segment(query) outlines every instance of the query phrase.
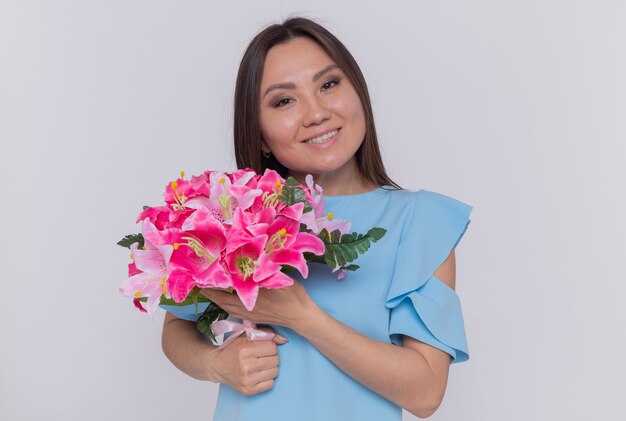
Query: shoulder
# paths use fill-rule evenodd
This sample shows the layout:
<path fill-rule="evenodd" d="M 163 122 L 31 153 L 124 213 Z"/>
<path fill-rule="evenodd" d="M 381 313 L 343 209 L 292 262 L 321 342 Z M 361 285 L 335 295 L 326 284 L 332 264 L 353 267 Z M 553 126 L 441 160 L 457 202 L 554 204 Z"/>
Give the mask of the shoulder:
<path fill-rule="evenodd" d="M 401 189 L 396 189 L 386 186 L 381 187 L 381 191 L 385 192 L 390 197 L 397 201 L 410 203 L 414 206 L 427 207 L 447 207 L 454 206 L 461 207 L 466 206 L 470 208 L 473 208 L 460 200 L 448 195 L 441 193 L 424 189 L 415 190 Z"/>
<path fill-rule="evenodd" d="M 386 191 L 393 206 L 404 209 L 405 223 L 404 232 L 409 231 L 413 234 L 428 237 L 432 235 L 439 236 L 452 233 L 448 231 L 458 231 L 460 226 L 465 226 L 469 221 L 469 216 L 473 209 L 471 205 L 453 197 L 442 193 L 423 189 L 414 191 L 403 189 Z"/>
<path fill-rule="evenodd" d="M 471 206 L 451 196 L 441 193 L 423 189 L 421 189 L 412 193 L 417 204 L 416 206 L 430 207 L 447 207 L 472 208 Z"/>
<path fill-rule="evenodd" d="M 463 223 L 467 221 L 473 208 L 472 206 L 460 200 L 445 194 L 437 192 L 422 189 L 413 193 L 413 217 L 418 218 L 429 225 L 437 225 L 444 226 L 457 223 Z"/>

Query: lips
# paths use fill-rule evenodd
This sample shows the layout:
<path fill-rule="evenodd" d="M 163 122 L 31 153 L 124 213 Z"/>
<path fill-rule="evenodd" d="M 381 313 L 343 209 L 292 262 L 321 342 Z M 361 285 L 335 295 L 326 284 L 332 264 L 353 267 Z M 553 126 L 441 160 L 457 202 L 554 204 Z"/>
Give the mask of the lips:
<path fill-rule="evenodd" d="M 333 137 L 336 136 L 341 129 L 341 127 L 337 128 L 336 128 L 324 131 L 302 141 L 301 142 L 301 143 L 314 144 L 324 143 L 323 142 L 319 142 L 320 139 L 318 139 L 318 142 L 314 143 L 308 142 L 313 139 L 319 138 L 330 133 L 336 132 Z"/>

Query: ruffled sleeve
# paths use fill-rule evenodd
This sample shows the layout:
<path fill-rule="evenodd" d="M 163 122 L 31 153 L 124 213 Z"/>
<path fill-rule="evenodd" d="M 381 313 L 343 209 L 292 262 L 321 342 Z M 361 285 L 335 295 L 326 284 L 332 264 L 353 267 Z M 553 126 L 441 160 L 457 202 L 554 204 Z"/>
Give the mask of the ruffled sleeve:
<path fill-rule="evenodd" d="M 186 320 L 195 322 L 208 306 L 208 303 L 198 303 L 198 304 L 196 313 L 196 305 L 192 304 L 184 306 L 158 305 L 163 309 L 171 313 L 177 317 Z"/>
<path fill-rule="evenodd" d="M 449 287 L 434 275 L 434 271 L 443 263 L 462 238 L 470 222 L 469 215 L 473 207 L 443 194 L 422 190 L 414 194 L 413 210 L 403 229 L 389 292 L 386 301 L 386 307 L 390 309 L 389 335 L 391 342 L 397 345 L 401 345 L 401 335 L 407 335 L 444 351 L 452 356 L 451 363 L 466 361 L 469 356 L 460 301 L 455 291 Z"/>

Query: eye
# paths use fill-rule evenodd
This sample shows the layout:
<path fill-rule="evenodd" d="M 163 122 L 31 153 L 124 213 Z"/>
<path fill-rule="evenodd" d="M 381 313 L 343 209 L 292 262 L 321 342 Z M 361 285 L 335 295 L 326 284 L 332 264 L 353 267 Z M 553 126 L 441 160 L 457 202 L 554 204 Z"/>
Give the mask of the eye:
<path fill-rule="evenodd" d="M 289 104 L 291 100 L 289 99 L 291 98 L 283 98 L 273 103 L 272 105 L 274 108 L 278 108 Z"/>
<path fill-rule="evenodd" d="M 322 85 L 322 89 L 329 89 L 339 84 L 340 83 L 340 79 L 339 78 L 335 78 L 328 81 Z"/>

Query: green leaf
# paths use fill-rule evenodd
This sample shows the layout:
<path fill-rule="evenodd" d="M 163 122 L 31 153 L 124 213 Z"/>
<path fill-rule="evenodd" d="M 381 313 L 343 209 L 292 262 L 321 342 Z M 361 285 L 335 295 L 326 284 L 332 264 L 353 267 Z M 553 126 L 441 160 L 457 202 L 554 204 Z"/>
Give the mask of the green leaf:
<path fill-rule="evenodd" d="M 334 269 L 336 265 L 336 259 L 334 251 L 334 249 L 330 247 L 328 247 L 325 252 L 323 258 L 324 258 L 324 262 L 332 269 Z"/>
<path fill-rule="evenodd" d="M 197 315 L 198 311 L 198 296 L 199 291 L 197 287 L 194 287 L 191 292 L 192 293 L 187 296 L 191 295 L 191 299 L 194 305 L 195 311 Z"/>
<path fill-rule="evenodd" d="M 123 239 L 116 243 L 119 245 L 123 247 L 130 248 L 130 247 L 133 243 L 138 242 L 139 244 L 139 248 L 142 248 L 144 245 L 144 239 L 141 233 L 137 233 L 139 234 L 132 234 L 126 235 Z"/>
<path fill-rule="evenodd" d="M 286 180 L 282 187 L 281 193 L 279 196 L 279 200 L 288 205 L 293 205 L 297 203 L 303 203 L 304 207 L 303 212 L 306 213 L 311 211 L 312 209 L 310 205 L 306 199 L 306 195 L 303 187 L 294 177 L 290 176 Z"/>
<path fill-rule="evenodd" d="M 338 248 L 341 252 L 341 253 L 345 258 L 347 262 L 350 262 L 357 259 L 358 255 L 357 251 L 347 245 L 341 244 Z"/>
<path fill-rule="evenodd" d="M 201 294 L 198 287 L 194 287 L 188 295 L 185 300 L 179 303 L 171 299 L 166 298 L 162 295 L 160 299 L 160 304 L 164 305 L 179 306 L 184 306 L 192 304 L 211 302 L 208 298 Z"/>
<path fill-rule="evenodd" d="M 303 255 L 307 262 L 317 263 L 321 263 L 324 264 L 325 262 L 323 254 L 322 256 L 316 255 L 310 252 L 304 252 Z"/>
<path fill-rule="evenodd" d="M 385 234 L 387 230 L 379 227 L 374 227 L 369 230 L 367 234 L 370 238 L 371 237 L 373 242 L 376 242 L 382 238 Z"/>
<path fill-rule="evenodd" d="M 294 272 L 298 270 L 294 267 L 286 264 L 282 264 L 281 272 L 288 274 L 292 272 Z"/>
<path fill-rule="evenodd" d="M 374 227 L 365 234 L 355 233 L 347 233 L 342 235 L 338 229 L 329 234 L 325 228 L 318 233 L 318 237 L 325 243 L 325 252 L 323 258 L 323 262 L 333 269 L 338 265 L 343 268 L 349 270 L 357 270 L 359 266 L 350 263 L 358 258 L 358 255 L 366 253 L 369 249 L 371 244 L 377 242 L 386 234 L 386 230 L 378 227 Z M 305 258 L 310 262 L 320 262 L 320 258 L 311 254 L 305 254 Z"/>
<path fill-rule="evenodd" d="M 337 264 L 341 267 L 347 264 L 348 262 L 347 256 L 344 253 L 343 247 L 339 244 L 338 244 L 333 248 L 335 255 Z"/>

